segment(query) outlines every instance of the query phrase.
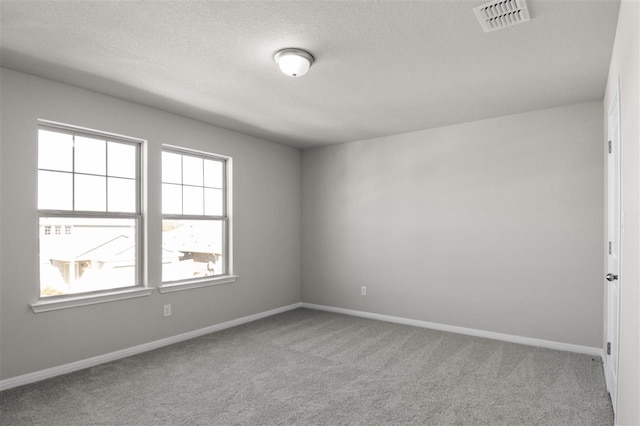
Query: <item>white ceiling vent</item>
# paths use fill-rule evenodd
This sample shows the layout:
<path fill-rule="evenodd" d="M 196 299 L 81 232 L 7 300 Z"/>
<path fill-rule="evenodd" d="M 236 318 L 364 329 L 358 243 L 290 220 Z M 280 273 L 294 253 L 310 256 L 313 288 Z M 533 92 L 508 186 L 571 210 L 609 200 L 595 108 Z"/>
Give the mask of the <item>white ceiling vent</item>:
<path fill-rule="evenodd" d="M 495 0 L 474 8 L 473 9 L 476 15 L 479 20 L 484 32 L 490 32 L 510 26 L 522 23 L 530 20 L 529 14 L 525 0 Z"/>

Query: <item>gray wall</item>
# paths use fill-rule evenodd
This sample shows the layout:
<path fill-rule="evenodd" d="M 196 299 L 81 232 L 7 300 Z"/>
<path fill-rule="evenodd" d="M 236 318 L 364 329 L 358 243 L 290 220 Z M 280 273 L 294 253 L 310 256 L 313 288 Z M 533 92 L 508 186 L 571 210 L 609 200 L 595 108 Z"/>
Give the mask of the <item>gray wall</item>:
<path fill-rule="evenodd" d="M 601 348 L 602 319 L 603 193 L 602 102 L 593 102 L 375 139 L 303 151 L 303 301 L 445 324 Z M 359 295 L 363 284 L 368 287 L 368 296 Z"/>
<path fill-rule="evenodd" d="M 607 111 L 614 95 L 618 77 L 620 81 L 621 142 L 621 202 L 624 225 L 621 235 L 621 258 L 620 285 L 618 398 L 617 423 L 623 425 L 640 425 L 640 332 L 640 244 L 640 81 L 640 1 L 621 1 L 618 24 L 604 101 L 604 120 L 607 125 L 608 116 Z"/>
<path fill-rule="evenodd" d="M 603 197 L 602 106 L 600 101 L 306 151 L 299 151 L 147 107 L 1 68 L 1 115 L 0 208 L 1 259 L 0 268 L 0 378 L 8 378 L 129 347 L 296 302 L 303 301 L 562 342 L 600 347 L 602 320 Z M 33 314 L 28 307 L 38 296 L 36 181 L 37 118 L 58 121 L 149 140 L 149 196 L 149 286 L 160 284 L 160 217 L 160 144 L 169 143 L 234 157 L 234 214 L 236 283 L 39 314 Z M 162 304 L 173 304 L 173 317 L 162 318 Z M 360 285 L 368 286 L 368 296 L 360 296 Z"/>
<path fill-rule="evenodd" d="M 133 346 L 259 312 L 298 302 L 301 298 L 301 270 L 300 151 L 287 147 L 211 126 L 200 122 L 77 88 L 7 70 L 1 69 L 2 146 L 1 173 L 1 259 L 0 378 L 8 378 Z M 234 248 L 235 270 L 239 277 L 236 283 L 166 294 L 155 292 L 152 296 L 38 314 L 33 314 L 27 305 L 38 298 L 38 226 L 36 198 L 37 138 L 36 126 L 38 118 L 56 121 L 141 138 L 148 140 L 149 162 L 149 212 L 148 216 L 149 286 L 157 286 L 160 282 L 161 203 L 159 190 L 161 143 L 167 143 L 232 156 L 234 195 Z M 166 303 L 172 303 L 173 317 L 164 318 L 162 306 Z"/>

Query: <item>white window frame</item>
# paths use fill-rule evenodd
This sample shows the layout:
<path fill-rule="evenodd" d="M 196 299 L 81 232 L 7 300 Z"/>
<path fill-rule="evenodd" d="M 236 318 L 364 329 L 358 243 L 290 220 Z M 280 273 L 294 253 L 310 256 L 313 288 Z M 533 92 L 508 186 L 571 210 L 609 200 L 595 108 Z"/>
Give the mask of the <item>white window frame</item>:
<path fill-rule="evenodd" d="M 38 268 L 38 297 L 37 302 L 30 304 L 31 309 L 37 313 L 126 299 L 147 296 L 153 292 L 153 288 L 149 288 L 144 281 L 145 274 L 144 249 L 144 225 L 142 208 L 143 204 L 143 181 L 142 174 L 143 166 L 142 155 L 146 141 L 141 139 L 45 120 L 38 120 L 37 129 L 69 134 L 76 136 L 105 139 L 109 141 L 131 145 L 136 147 L 136 208 L 134 213 L 84 211 L 76 210 L 60 210 L 38 209 L 38 222 L 42 218 L 76 218 L 133 219 L 136 224 L 136 258 L 135 285 L 95 291 L 43 297 L 41 293 L 40 273 Z M 75 175 L 75 170 L 71 170 L 70 174 Z M 38 254 L 39 250 L 40 238 L 38 238 Z M 72 192 L 72 198 L 76 195 Z"/>
<path fill-rule="evenodd" d="M 163 144 L 162 152 L 168 152 L 180 155 L 184 155 L 219 161 L 223 164 L 223 212 L 221 216 L 210 215 L 172 214 L 162 214 L 162 221 L 171 219 L 178 220 L 215 220 L 222 221 L 224 225 L 223 234 L 223 257 L 225 264 L 225 274 L 173 281 L 163 281 L 158 290 L 162 293 L 166 293 L 223 284 L 236 282 L 237 277 L 234 273 L 233 265 L 232 246 L 233 238 L 231 213 L 232 209 L 232 157 L 171 145 Z"/>

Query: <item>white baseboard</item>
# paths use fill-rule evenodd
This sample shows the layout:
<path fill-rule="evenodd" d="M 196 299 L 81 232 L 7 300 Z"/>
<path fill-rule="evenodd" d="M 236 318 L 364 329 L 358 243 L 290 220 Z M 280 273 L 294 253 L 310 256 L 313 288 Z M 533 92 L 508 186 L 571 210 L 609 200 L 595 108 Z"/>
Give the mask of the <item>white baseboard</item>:
<path fill-rule="evenodd" d="M 593 356 L 602 357 L 602 349 L 598 348 L 545 340 L 481 330 L 442 324 L 386 315 L 348 309 L 302 302 L 302 307 L 317 310 L 332 312 L 365 318 L 413 326 L 450 332 L 526 345 L 551 349 L 586 354 Z"/>
<path fill-rule="evenodd" d="M 218 331 L 250 322 L 291 310 L 301 307 L 302 303 L 295 303 L 286 306 L 228 321 L 177 335 L 109 353 L 38 371 L 11 378 L 0 380 L 0 391 L 27 384 L 64 374 L 91 367 L 162 347 Z"/>
<path fill-rule="evenodd" d="M 113 352 L 34 372 L 11 378 L 0 380 L 0 391 L 80 370 L 141 353 L 204 335 L 264 318 L 295 309 L 300 307 L 343 314 L 377 320 L 474 336 L 545 348 L 586 354 L 603 358 L 603 349 L 551 341 L 461 327 L 386 315 L 329 306 L 300 302 L 236 319 L 151 342 Z"/>

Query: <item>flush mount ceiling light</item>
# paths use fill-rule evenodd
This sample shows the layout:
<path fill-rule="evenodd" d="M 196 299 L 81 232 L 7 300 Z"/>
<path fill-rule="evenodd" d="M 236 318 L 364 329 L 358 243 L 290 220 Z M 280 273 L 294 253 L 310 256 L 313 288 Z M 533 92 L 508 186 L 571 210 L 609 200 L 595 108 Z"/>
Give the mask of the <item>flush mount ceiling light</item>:
<path fill-rule="evenodd" d="M 274 60 L 279 66 L 280 70 L 285 74 L 292 77 L 300 77 L 307 73 L 309 69 L 314 62 L 314 57 L 309 52 L 295 48 L 286 48 L 275 53 Z"/>

